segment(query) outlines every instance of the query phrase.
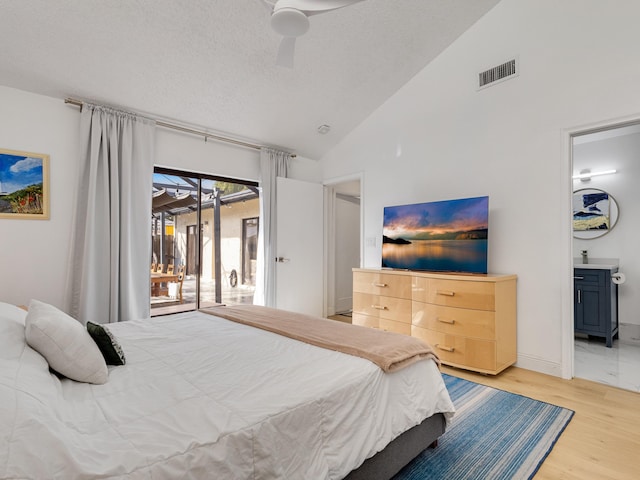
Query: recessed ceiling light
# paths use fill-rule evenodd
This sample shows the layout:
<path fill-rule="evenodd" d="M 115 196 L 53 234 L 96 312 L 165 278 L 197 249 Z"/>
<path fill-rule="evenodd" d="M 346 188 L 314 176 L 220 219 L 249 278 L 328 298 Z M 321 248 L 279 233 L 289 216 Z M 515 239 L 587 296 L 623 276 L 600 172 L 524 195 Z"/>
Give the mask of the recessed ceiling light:
<path fill-rule="evenodd" d="M 317 130 L 319 134 L 323 134 L 321 135 L 327 134 L 330 130 L 332 128 L 328 125 L 324 124 L 324 125 L 319 126 Z"/>

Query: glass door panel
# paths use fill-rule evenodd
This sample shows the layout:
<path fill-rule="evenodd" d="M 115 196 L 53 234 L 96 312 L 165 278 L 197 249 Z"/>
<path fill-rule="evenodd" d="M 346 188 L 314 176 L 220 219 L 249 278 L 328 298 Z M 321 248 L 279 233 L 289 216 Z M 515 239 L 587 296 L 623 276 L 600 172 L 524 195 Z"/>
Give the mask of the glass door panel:
<path fill-rule="evenodd" d="M 152 218 L 152 243 L 153 247 L 152 266 L 162 264 L 162 271 L 151 271 L 151 299 L 152 315 L 171 313 L 222 304 L 252 303 L 255 286 L 255 280 L 259 206 L 257 185 L 250 183 L 240 183 L 227 179 L 221 179 L 210 176 L 156 168 L 153 177 L 154 192 Z"/>
<path fill-rule="evenodd" d="M 197 253 L 198 237 L 194 234 L 197 217 L 197 177 L 155 172 L 153 178 L 152 223 L 152 239 L 153 245 L 152 264 L 156 264 L 156 271 L 151 271 L 151 315 L 191 310 L 197 308 L 196 303 L 195 287 L 197 278 Z M 158 268 L 162 264 L 162 271 Z"/>
<path fill-rule="evenodd" d="M 219 181 L 216 185 L 220 199 L 220 268 L 221 302 L 228 305 L 239 304 L 252 304 L 255 288 L 255 265 L 257 249 L 257 217 L 259 217 L 259 200 L 257 188 L 245 184 Z"/>
<path fill-rule="evenodd" d="M 210 179 L 201 179 L 201 192 L 200 196 L 201 214 L 201 270 L 199 295 L 200 303 L 200 307 L 214 306 L 220 303 L 220 297 L 216 295 L 216 244 L 219 237 L 216 226 L 216 218 L 217 214 L 215 181 Z"/>
<path fill-rule="evenodd" d="M 256 220 L 259 215 L 259 200 L 256 188 L 244 184 L 218 180 L 202 180 L 202 209 L 204 227 L 203 240 L 203 271 L 200 295 L 201 305 L 252 303 L 255 289 L 255 252 L 257 248 L 257 222 L 255 222 L 255 232 L 250 228 L 248 239 L 245 243 L 245 221 L 249 218 Z M 253 276 L 243 276 L 245 263 L 254 270 Z M 246 247 L 247 242 L 255 246 Z"/>

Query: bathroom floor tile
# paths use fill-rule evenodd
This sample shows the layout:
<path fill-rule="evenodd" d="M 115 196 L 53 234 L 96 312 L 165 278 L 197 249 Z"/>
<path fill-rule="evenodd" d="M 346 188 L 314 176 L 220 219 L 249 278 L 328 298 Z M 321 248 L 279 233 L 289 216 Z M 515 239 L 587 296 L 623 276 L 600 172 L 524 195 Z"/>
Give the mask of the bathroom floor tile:
<path fill-rule="evenodd" d="M 624 344 L 616 340 L 612 348 L 608 348 L 601 342 L 579 338 L 575 338 L 575 348 L 574 373 L 576 377 L 594 381 L 634 391 L 640 392 L 640 346 Z"/>

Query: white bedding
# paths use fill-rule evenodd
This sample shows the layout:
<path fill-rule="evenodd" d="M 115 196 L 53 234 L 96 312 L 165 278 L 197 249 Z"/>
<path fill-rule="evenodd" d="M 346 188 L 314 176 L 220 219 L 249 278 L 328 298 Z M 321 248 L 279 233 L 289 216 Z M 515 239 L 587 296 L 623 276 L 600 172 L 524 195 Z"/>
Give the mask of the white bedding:
<path fill-rule="evenodd" d="M 109 367 L 109 381 L 101 386 L 61 379 L 49 372 L 45 359 L 24 343 L 24 325 L 0 311 L 0 478 L 58 479 L 91 478 L 165 479 L 176 478 L 228 479 L 340 479 L 404 431 L 439 411 L 450 417 L 454 409 L 434 361 L 423 360 L 389 375 L 367 360 L 324 349 L 197 312 L 109 325 L 126 353 L 127 366 Z"/>

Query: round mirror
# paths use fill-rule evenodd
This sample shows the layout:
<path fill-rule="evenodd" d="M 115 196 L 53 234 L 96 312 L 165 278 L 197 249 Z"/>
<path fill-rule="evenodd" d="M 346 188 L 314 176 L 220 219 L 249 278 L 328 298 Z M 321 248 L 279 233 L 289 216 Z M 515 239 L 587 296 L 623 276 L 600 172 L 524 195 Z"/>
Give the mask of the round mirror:
<path fill-rule="evenodd" d="M 606 234 L 613 229 L 617 222 L 619 215 L 618 205 L 614 198 L 608 193 L 602 190 L 593 188 L 586 188 L 577 190 L 573 194 L 573 234 L 574 238 L 585 239 L 591 239 L 600 237 Z"/>

